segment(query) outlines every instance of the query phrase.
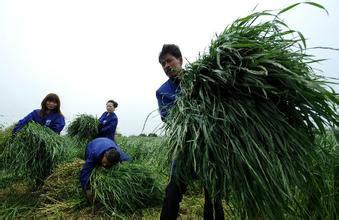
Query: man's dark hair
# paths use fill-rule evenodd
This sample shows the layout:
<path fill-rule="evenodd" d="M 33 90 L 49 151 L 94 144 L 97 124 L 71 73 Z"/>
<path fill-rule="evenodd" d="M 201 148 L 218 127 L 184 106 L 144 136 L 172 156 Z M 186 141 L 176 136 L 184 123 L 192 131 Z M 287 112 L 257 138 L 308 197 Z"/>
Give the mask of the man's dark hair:
<path fill-rule="evenodd" d="M 105 155 L 107 159 L 111 164 L 112 165 L 113 165 L 117 164 L 120 160 L 120 153 L 114 149 L 111 149 L 107 151 L 106 150 Z"/>
<path fill-rule="evenodd" d="M 183 57 L 182 56 L 182 55 L 180 50 L 178 46 L 174 44 L 164 44 L 161 51 L 159 55 L 159 62 L 161 62 L 161 60 L 165 55 L 169 54 L 173 56 L 178 59 Z"/>
<path fill-rule="evenodd" d="M 116 108 L 118 107 L 118 103 L 116 101 L 112 100 L 108 100 L 106 104 L 108 103 L 112 103 L 115 109 Z"/>

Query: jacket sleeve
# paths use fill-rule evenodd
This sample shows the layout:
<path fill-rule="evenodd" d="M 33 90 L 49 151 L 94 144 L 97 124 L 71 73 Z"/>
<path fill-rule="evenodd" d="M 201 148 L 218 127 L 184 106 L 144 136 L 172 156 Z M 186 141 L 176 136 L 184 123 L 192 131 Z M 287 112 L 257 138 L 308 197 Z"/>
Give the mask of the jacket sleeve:
<path fill-rule="evenodd" d="M 86 160 L 86 161 L 84 165 L 83 166 L 82 170 L 80 172 L 80 182 L 83 189 L 86 190 L 90 189 L 90 176 L 92 172 L 95 167 L 95 162 L 91 156 Z"/>
<path fill-rule="evenodd" d="M 60 134 L 60 133 L 64 127 L 65 125 L 65 121 L 64 116 L 61 115 L 48 127 L 57 133 Z"/>
<path fill-rule="evenodd" d="M 20 120 L 19 121 L 15 126 L 13 130 L 13 134 L 15 134 L 20 131 L 23 127 L 31 121 L 33 120 L 33 117 L 34 111 L 32 112 L 22 119 Z"/>
<path fill-rule="evenodd" d="M 100 131 L 104 133 L 110 130 L 115 131 L 118 123 L 118 121 L 117 117 L 114 117 L 110 122 L 102 126 L 101 130 Z"/>
<path fill-rule="evenodd" d="M 100 117 L 98 120 L 99 120 L 98 130 L 99 134 L 102 132 L 102 128 L 104 127 L 103 120 L 104 122 L 105 114 L 107 112 L 104 112 Z"/>
<path fill-rule="evenodd" d="M 100 125 L 102 123 L 105 113 L 105 112 L 100 116 L 99 120 L 98 118 Z"/>
<path fill-rule="evenodd" d="M 157 90 L 156 95 L 156 99 L 157 97 L 159 111 L 161 118 L 162 122 L 163 120 L 164 122 L 167 115 L 168 114 L 167 109 L 164 103 L 163 104 L 162 96 Z"/>

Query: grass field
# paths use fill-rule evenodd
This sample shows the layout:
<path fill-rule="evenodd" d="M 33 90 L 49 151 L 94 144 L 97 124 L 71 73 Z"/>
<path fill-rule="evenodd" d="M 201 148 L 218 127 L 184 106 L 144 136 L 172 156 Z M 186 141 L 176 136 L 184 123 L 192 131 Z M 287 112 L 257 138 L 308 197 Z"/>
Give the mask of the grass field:
<path fill-rule="evenodd" d="M 44 182 L 43 187 L 37 190 L 33 186 L 32 181 L 27 180 L 23 175 L 14 175 L 7 169 L 5 159 L 1 156 L 0 185 L 0 218 L 32 218 L 36 217 L 63 218 L 86 218 L 113 217 L 119 219 L 158 219 L 160 215 L 162 196 L 159 203 L 150 207 L 127 212 L 116 212 L 109 210 L 103 205 L 98 202 L 93 205 L 87 203 L 82 192 L 79 180 L 79 173 L 83 164 L 83 154 L 85 147 L 85 143 L 80 141 L 75 140 L 71 137 L 63 136 L 67 143 L 73 143 L 74 146 L 70 146 L 70 153 L 65 161 L 57 165 L 50 176 Z M 168 179 L 169 167 L 169 163 L 167 159 L 167 151 L 162 137 L 119 137 L 117 142 L 122 149 L 136 161 L 143 166 L 151 168 L 149 170 L 156 175 L 156 181 L 163 193 Z M 198 185 L 194 185 L 188 189 L 188 191 L 181 204 L 180 215 L 182 219 L 191 219 L 202 218 L 203 206 L 203 194 Z M 10 129 L 1 130 L 0 136 L 1 154 L 5 150 L 5 146 L 11 135 Z"/>
<path fill-rule="evenodd" d="M 46 179 L 42 188 L 35 190 L 32 183 L 19 175 L 12 175 L 6 168 L 5 162 L 1 161 L 0 180 L 0 214 L 1 218 L 39 218 L 43 217 L 54 218 L 107 218 L 107 217 L 119 219 L 159 219 L 161 207 L 161 202 L 149 207 L 134 210 L 131 212 L 117 212 L 108 209 L 103 205 L 98 202 L 93 205 L 89 205 L 85 200 L 79 181 L 79 173 L 84 163 L 82 153 L 85 146 L 80 144 L 69 137 L 63 135 L 63 138 L 68 139 L 66 143 L 74 143 L 76 150 L 69 156 L 65 162 L 61 163 L 54 169 L 52 174 Z M 119 137 L 117 141 L 121 148 L 125 151 L 140 164 L 151 168 L 150 170 L 156 174 L 156 180 L 164 193 L 165 187 L 168 180 L 169 166 L 166 153 L 167 153 L 166 145 L 162 137 Z M 190 186 L 182 201 L 180 209 L 180 219 L 203 219 L 203 212 L 204 196 L 200 186 L 197 183 Z M 1 143 L 0 149 L 4 150 L 4 146 L 9 138 L 10 132 L 7 130 L 1 130 L 0 137 Z M 333 146 L 335 142 L 334 134 L 325 140 L 320 140 L 325 145 Z M 228 211 L 228 204 L 224 203 L 227 219 L 239 219 Z"/>

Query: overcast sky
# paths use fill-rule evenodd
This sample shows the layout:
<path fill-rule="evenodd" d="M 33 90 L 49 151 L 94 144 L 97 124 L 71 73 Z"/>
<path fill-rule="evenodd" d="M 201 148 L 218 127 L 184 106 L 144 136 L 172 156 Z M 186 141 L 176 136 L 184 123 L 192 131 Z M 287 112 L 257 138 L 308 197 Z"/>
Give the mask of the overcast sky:
<path fill-rule="evenodd" d="M 154 92 L 167 78 L 158 62 L 158 55 L 164 43 L 174 43 L 180 46 L 184 57 L 191 62 L 197 58 L 199 52 L 206 50 L 215 34 L 222 32 L 225 27 L 237 18 L 248 15 L 256 5 L 258 10 L 283 8 L 297 1 L 275 0 L 239 0 L 235 1 L 221 0 L 174 0 L 170 1 L 156 0 L 126 0 L 122 1 L 51 0 L 0 0 L 0 124 L 9 125 L 17 121 L 35 109 L 40 108 L 41 101 L 47 93 L 54 92 L 60 96 L 62 105 L 61 109 L 66 118 L 67 124 L 78 114 L 85 113 L 100 116 L 105 110 L 106 100 L 113 99 L 119 103 L 116 113 L 119 119 L 118 131 L 125 135 L 140 134 L 147 115 L 158 107 Z M 303 5 L 281 16 L 293 29 L 300 30 L 308 40 L 308 46 L 326 46 L 339 48 L 339 0 L 317 1 L 327 8 L 329 14 L 308 5 Z M 312 51 L 319 58 L 329 58 L 319 66 L 327 77 L 339 77 L 338 71 L 339 51 Z M 161 125 L 160 116 L 155 111 L 146 124 L 145 134 L 154 131 Z"/>

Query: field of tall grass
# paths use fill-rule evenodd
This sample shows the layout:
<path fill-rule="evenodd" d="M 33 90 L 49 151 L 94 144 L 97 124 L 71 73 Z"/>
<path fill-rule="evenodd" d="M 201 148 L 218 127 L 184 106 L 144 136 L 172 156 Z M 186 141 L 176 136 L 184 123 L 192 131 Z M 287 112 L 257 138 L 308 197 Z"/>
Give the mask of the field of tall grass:
<path fill-rule="evenodd" d="M 98 217 L 135 218 L 155 219 L 159 218 L 161 207 L 169 172 L 169 162 L 167 158 L 167 149 L 163 137 L 117 137 L 117 144 L 132 158 L 131 162 L 122 164 L 109 170 L 96 169 L 92 176 L 93 182 L 92 186 L 97 196 L 97 201 L 93 205 L 86 202 L 79 180 L 79 174 L 84 162 L 84 152 L 86 144 L 83 140 L 68 135 L 64 136 L 55 136 L 46 129 L 35 124 L 30 124 L 17 136 L 12 138 L 11 127 L 0 129 L 0 148 L 1 152 L 0 169 L 0 218 L 60 217 L 65 218 L 87 218 Z M 34 154 L 34 150 L 38 148 L 35 143 L 41 143 L 40 147 L 45 145 L 44 140 L 53 142 L 56 148 L 61 147 L 65 149 L 57 161 L 45 160 L 53 164 L 41 187 L 36 190 L 34 180 L 39 172 L 39 166 L 35 167 L 38 161 L 27 161 L 26 165 L 23 160 L 20 166 L 14 166 L 11 162 L 20 163 L 20 159 L 27 157 L 24 152 L 20 152 L 18 147 L 22 147 L 27 141 L 18 144 L 17 138 L 21 140 L 26 136 L 30 136 L 30 145 L 25 147 L 32 149 L 27 151 Z M 202 216 L 203 200 L 202 192 L 198 186 L 192 186 L 182 203 L 181 212 L 182 216 Z M 40 139 L 34 142 L 33 138 Z M 52 138 L 57 138 L 58 142 Z"/>
<path fill-rule="evenodd" d="M 0 171 L 0 217 L 5 218 L 57 217 L 68 218 L 115 217 L 119 219 L 158 219 L 160 214 L 161 206 L 166 184 L 168 180 L 169 166 L 165 137 L 118 137 L 117 142 L 122 149 L 133 158 L 133 162 L 123 164 L 118 168 L 107 171 L 97 169 L 93 176 L 97 175 L 104 179 L 93 182 L 99 200 L 92 205 L 87 203 L 81 188 L 79 180 L 79 173 L 84 162 L 83 155 L 86 142 L 81 145 L 70 136 L 60 136 L 67 145 L 67 154 L 60 162 L 56 163 L 49 176 L 45 179 L 42 187 L 38 190 L 34 189 L 34 182 L 26 175 L 17 175 L 21 173 L 12 173 L 7 165 L 9 158 L 4 158 L 9 146 L 13 145 L 13 139 L 10 128 L 3 128 L 0 132 L 1 166 Z M 203 218 L 203 191 L 197 182 L 190 186 L 181 204 L 180 215 L 184 218 Z M 318 137 L 318 143 L 329 149 L 339 148 L 335 139 L 335 135 L 330 133 L 326 138 Z M 137 188 L 137 184 L 152 184 L 155 190 L 144 195 L 142 191 L 131 192 Z M 117 192 L 119 190 L 131 191 L 130 196 L 115 198 L 110 200 L 102 199 Z M 227 208 L 232 205 L 232 198 L 228 203 L 224 202 L 224 207 L 228 219 L 238 219 Z M 144 183 L 140 183 L 143 177 L 138 175 L 145 175 L 146 171 L 148 178 Z M 115 173 L 117 179 L 104 178 Z M 329 170 L 329 176 L 333 175 L 333 171 Z M 114 184 L 119 180 L 121 184 Z M 141 197 L 145 201 L 138 201 Z M 327 161 L 318 161 L 323 164 Z"/>

